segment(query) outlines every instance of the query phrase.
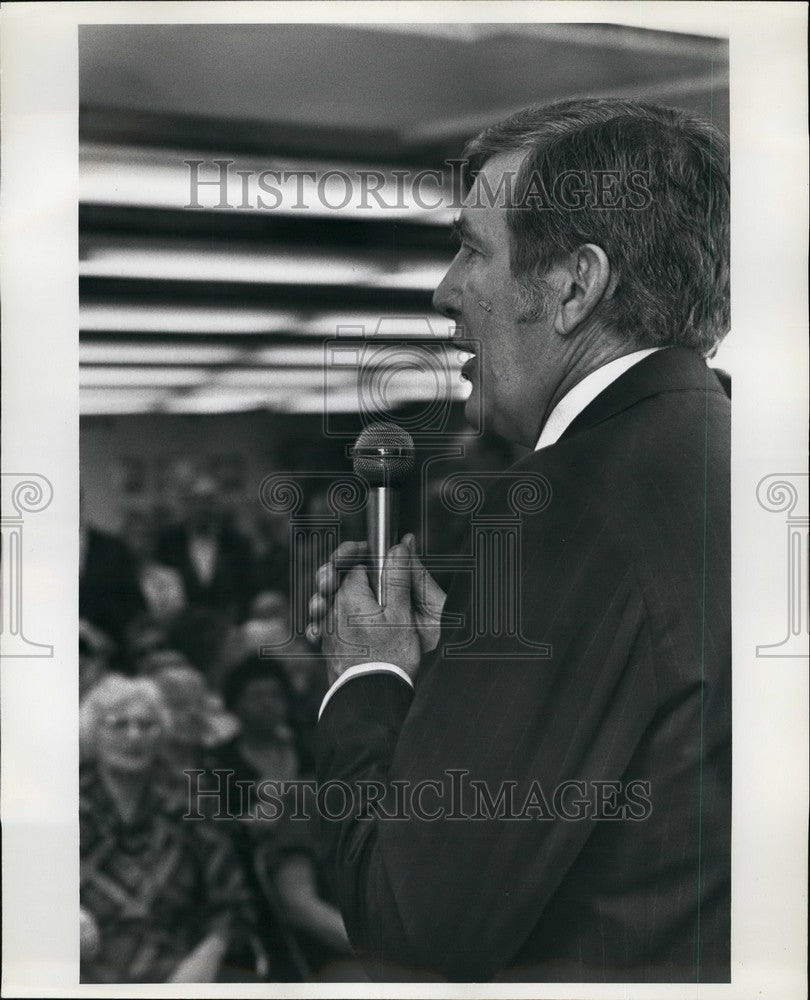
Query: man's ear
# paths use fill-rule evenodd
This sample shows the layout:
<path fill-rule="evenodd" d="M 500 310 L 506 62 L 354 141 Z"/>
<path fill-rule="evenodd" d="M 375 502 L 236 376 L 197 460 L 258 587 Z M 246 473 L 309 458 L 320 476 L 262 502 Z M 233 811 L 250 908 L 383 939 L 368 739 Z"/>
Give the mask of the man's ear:
<path fill-rule="evenodd" d="M 603 249 L 595 244 L 583 244 L 560 266 L 564 276 L 555 319 L 555 331 L 562 336 L 569 336 L 587 320 L 601 301 L 611 296 L 615 287 L 608 258 Z"/>

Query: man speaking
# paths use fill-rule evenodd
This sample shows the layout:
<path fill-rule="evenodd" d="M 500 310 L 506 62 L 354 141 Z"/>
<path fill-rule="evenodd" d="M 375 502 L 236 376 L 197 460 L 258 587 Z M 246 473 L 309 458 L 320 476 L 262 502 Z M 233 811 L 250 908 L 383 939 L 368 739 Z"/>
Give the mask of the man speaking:
<path fill-rule="evenodd" d="M 534 451 L 487 489 L 484 504 L 494 519 L 509 510 L 505 483 L 522 477 L 548 484 L 547 504 L 522 518 L 518 570 L 510 593 L 517 627 L 494 636 L 474 627 L 481 601 L 476 571 L 457 574 L 446 598 L 422 567 L 410 538 L 390 550 L 386 565 L 387 606 L 378 608 L 365 570 L 363 545 L 346 543 L 320 572 L 310 614 L 333 678 L 318 723 L 318 781 L 374 793 L 372 806 L 321 823 L 350 938 L 375 977 L 459 980 L 721 982 L 730 978 L 730 403 L 707 363 L 729 326 L 729 201 L 727 144 L 712 124 L 690 113 L 622 100 L 583 100 L 525 110 L 480 134 L 465 150 L 473 181 L 456 224 L 460 247 L 433 300 L 457 324 L 460 346 L 473 354 L 463 369 L 473 388 L 467 412 L 482 411 L 489 429 Z"/>

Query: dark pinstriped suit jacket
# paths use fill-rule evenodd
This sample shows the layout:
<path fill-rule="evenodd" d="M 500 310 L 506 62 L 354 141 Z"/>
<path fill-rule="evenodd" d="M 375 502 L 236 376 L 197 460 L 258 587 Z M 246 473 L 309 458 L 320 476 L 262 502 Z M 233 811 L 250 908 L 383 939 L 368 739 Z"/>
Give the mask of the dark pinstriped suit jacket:
<path fill-rule="evenodd" d="M 463 769 L 495 794 L 503 781 L 514 781 L 517 813 L 536 780 L 553 815 L 540 808 L 521 819 L 323 820 L 323 838 L 337 875 L 342 908 L 352 940 L 381 979 L 444 977 L 454 980 L 601 981 L 728 981 L 730 942 L 730 404 L 712 371 L 692 352 L 675 348 L 646 357 L 612 384 L 581 413 L 556 444 L 522 460 L 510 471 L 539 473 L 549 481 L 553 497 L 544 511 L 523 517 L 520 607 L 524 638 L 550 646 L 550 656 L 520 657 L 518 640 L 479 638 L 464 659 L 448 657 L 445 647 L 466 633 L 464 626 L 444 627 L 437 651 L 423 663 L 414 691 L 390 673 L 358 677 L 336 691 L 319 722 L 319 780 L 442 781 L 449 769 Z M 609 806 L 626 805 L 625 818 L 564 818 L 552 806 L 554 790 L 567 780 L 586 783 L 569 787 L 561 811 L 576 815 L 578 791 L 593 803 L 595 782 L 649 782 L 648 808 L 607 793 Z M 452 585 L 444 612 L 470 612 L 471 583 L 465 574 Z M 494 512 L 505 509 L 505 495 L 497 484 L 486 500 Z M 423 806 L 432 811 L 439 796 L 423 795 Z M 476 800 L 467 796 L 460 812 L 469 814 Z M 396 813 L 392 791 L 383 808 Z"/>

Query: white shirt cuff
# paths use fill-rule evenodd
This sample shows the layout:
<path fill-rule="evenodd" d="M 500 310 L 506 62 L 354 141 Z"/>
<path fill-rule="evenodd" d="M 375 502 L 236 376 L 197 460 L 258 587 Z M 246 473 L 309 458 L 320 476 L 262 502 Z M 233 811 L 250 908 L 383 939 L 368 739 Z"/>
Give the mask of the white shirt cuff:
<path fill-rule="evenodd" d="M 321 704 L 318 717 L 320 719 L 327 704 L 337 690 L 344 684 L 355 677 L 370 673 L 387 672 L 393 673 L 404 681 L 413 689 L 413 681 L 404 670 L 394 664 L 382 662 L 371 662 L 356 665 L 349 668 L 339 676 L 326 693 Z"/>

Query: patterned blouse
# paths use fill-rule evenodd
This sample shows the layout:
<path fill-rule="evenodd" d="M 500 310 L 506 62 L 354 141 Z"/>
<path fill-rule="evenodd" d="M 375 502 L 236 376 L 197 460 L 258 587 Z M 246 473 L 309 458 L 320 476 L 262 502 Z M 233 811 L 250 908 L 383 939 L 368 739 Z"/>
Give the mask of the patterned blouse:
<path fill-rule="evenodd" d="M 122 821 L 95 767 L 84 768 L 80 781 L 81 905 L 94 916 L 102 940 L 97 955 L 82 962 L 81 981 L 93 983 L 142 983 L 167 981 L 182 960 L 212 931 L 233 932 L 251 922 L 250 899 L 229 840 L 207 820 L 182 819 L 188 807 L 176 784 L 156 776 L 149 782 L 132 821 Z"/>

